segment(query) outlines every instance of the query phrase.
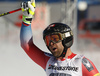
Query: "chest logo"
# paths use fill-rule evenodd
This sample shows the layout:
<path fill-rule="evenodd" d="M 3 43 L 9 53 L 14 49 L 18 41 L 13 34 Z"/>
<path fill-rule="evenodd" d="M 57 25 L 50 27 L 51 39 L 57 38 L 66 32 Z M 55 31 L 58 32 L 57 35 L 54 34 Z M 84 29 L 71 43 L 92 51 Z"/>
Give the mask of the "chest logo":
<path fill-rule="evenodd" d="M 62 71 L 66 70 L 70 71 L 74 71 L 78 72 L 78 67 L 66 66 L 58 66 L 60 67 L 53 65 L 49 65 L 48 69 L 57 70 L 64 70 Z"/>

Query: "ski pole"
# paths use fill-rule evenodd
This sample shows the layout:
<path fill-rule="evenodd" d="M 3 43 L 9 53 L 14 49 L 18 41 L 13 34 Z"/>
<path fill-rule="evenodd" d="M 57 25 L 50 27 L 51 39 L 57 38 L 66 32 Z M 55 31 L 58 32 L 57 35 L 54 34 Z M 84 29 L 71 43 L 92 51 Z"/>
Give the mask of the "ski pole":
<path fill-rule="evenodd" d="M 0 14 L 0 17 L 10 14 L 14 13 L 21 10 L 21 8 L 18 8 L 20 9 L 16 9 L 5 13 Z"/>

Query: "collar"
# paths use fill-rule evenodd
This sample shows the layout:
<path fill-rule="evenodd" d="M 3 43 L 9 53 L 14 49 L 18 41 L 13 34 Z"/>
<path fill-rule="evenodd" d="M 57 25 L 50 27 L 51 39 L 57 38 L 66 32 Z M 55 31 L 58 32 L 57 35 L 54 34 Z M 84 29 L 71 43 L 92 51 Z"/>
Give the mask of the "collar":
<path fill-rule="evenodd" d="M 75 56 L 77 55 L 73 53 L 71 55 L 66 58 L 71 59 Z"/>
<path fill-rule="evenodd" d="M 75 56 L 78 55 L 73 53 L 69 56 L 68 55 L 67 59 L 71 59 Z M 61 59 L 61 61 L 67 60 L 66 59 L 67 58 L 62 58 L 64 59 Z"/>

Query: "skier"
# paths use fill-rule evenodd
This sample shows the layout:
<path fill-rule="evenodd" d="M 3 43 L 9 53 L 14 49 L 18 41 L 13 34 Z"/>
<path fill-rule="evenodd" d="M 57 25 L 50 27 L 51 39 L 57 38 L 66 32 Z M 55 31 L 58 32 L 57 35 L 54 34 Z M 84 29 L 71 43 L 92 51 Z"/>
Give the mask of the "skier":
<path fill-rule="evenodd" d="M 47 76 L 100 76 L 100 74 L 93 63 L 88 59 L 85 56 L 76 54 L 71 51 L 70 47 L 72 46 L 73 42 L 73 34 L 71 29 L 68 25 L 61 23 L 51 23 L 43 32 L 43 38 L 47 47 L 50 51 L 53 54 L 51 54 L 44 52 L 35 45 L 32 39 L 33 38 L 32 34 L 31 25 L 32 17 L 34 16 L 35 12 L 35 5 L 34 1 L 32 4 L 29 0 L 28 2 L 22 2 L 22 10 L 23 14 L 22 23 L 20 34 L 20 38 L 21 46 L 30 58 L 36 63 L 43 68 L 46 72 Z"/>

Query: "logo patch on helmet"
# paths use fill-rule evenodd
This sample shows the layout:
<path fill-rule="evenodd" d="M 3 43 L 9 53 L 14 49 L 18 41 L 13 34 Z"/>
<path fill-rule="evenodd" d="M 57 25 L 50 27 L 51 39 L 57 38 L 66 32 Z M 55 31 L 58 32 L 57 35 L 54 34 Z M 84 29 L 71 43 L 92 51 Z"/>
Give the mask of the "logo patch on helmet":
<path fill-rule="evenodd" d="M 52 27 L 54 27 L 56 25 L 54 24 L 50 25 L 49 24 L 48 30 Z"/>

